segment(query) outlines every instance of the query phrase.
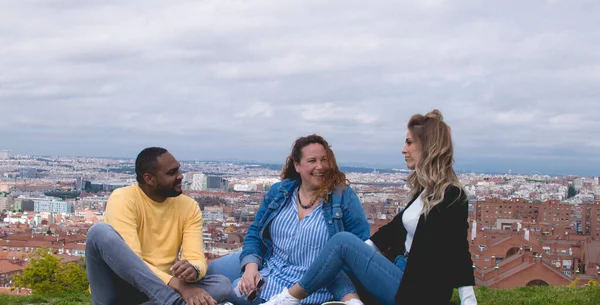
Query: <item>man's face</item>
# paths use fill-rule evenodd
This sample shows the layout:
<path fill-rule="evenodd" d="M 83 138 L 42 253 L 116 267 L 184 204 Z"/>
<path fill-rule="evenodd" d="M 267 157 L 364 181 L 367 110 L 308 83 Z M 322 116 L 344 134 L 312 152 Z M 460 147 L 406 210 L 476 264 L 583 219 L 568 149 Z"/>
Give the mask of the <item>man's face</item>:
<path fill-rule="evenodd" d="M 165 197 L 175 197 L 182 194 L 182 182 L 183 176 L 180 172 L 180 163 L 168 151 L 157 158 L 157 163 L 155 172 L 153 176 L 155 177 L 155 185 L 154 185 L 156 193 Z"/>

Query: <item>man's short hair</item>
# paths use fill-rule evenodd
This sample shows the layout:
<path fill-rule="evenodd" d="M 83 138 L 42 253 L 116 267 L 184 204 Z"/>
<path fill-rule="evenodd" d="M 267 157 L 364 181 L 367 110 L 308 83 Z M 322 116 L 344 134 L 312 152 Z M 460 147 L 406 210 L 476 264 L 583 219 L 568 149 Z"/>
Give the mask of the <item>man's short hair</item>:
<path fill-rule="evenodd" d="M 136 179 L 140 185 L 145 183 L 143 176 L 146 173 L 150 173 L 154 174 L 156 169 L 157 162 L 157 158 L 167 152 L 167 150 L 163 148 L 159 147 L 150 147 L 146 148 L 139 153 L 136 159 L 135 167 L 136 175 Z"/>

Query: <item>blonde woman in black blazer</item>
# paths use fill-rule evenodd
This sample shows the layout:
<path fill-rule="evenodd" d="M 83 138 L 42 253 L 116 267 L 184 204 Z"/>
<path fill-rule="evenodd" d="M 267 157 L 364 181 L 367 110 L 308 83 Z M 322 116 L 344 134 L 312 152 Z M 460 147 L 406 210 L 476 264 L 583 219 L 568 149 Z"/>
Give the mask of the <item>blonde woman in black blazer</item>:
<path fill-rule="evenodd" d="M 403 151 L 407 167 L 412 170 L 408 177 L 408 183 L 411 188 L 410 201 L 406 208 L 389 223 L 381 228 L 365 242 L 350 234 L 338 233 L 329 241 L 313 264 L 297 284 L 275 296 L 266 305 L 300 304 L 300 300 L 329 282 L 341 270 L 353 274 L 364 288 L 382 304 L 448 304 L 454 288 L 458 288 L 462 305 L 477 305 L 473 290 L 474 278 L 467 237 L 468 225 L 468 204 L 467 197 L 452 167 L 454 161 L 450 127 L 445 123 L 438 109 L 424 115 L 416 114 L 411 117 Z M 387 252 L 389 257 L 394 257 L 393 263 L 378 252 Z M 361 304 L 360 300 L 352 300 L 352 304 Z"/>

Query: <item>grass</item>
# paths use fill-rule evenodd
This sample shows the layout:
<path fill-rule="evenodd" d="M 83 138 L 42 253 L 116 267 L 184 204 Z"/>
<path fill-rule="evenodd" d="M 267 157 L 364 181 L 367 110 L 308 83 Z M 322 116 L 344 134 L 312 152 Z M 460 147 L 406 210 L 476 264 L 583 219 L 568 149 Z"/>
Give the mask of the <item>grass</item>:
<path fill-rule="evenodd" d="M 476 287 L 475 292 L 479 305 L 545 305 L 549 304 L 564 305 L 595 305 L 600 304 L 600 286 L 575 287 L 559 286 L 552 287 L 550 286 L 543 286 L 539 287 L 523 287 L 512 289 L 503 289 L 499 290 L 482 287 Z M 455 305 L 460 304 L 457 291 L 456 289 L 452 299 Z"/>
<path fill-rule="evenodd" d="M 513 289 L 499 290 L 489 289 L 485 287 L 477 287 L 475 291 L 479 305 L 549 305 L 575 305 L 600 304 L 600 286 L 576 287 L 568 287 L 564 286 L 556 287 L 524 287 Z M 38 304 L 67 305 L 91 304 L 91 300 L 90 295 L 86 292 L 80 292 L 78 293 L 64 293 L 48 295 L 30 296 L 16 296 L 0 295 L 0 304 L 17 304 L 21 305 Z M 458 305 L 460 304 L 456 289 L 451 303 Z"/>
<path fill-rule="evenodd" d="M 21 305 L 30 304 L 41 304 L 64 305 L 72 305 L 91 304 L 91 297 L 89 293 L 85 292 L 69 292 L 67 293 L 61 293 L 45 295 L 16 296 L 12 296 L 0 294 L 0 304 L 17 304 Z"/>

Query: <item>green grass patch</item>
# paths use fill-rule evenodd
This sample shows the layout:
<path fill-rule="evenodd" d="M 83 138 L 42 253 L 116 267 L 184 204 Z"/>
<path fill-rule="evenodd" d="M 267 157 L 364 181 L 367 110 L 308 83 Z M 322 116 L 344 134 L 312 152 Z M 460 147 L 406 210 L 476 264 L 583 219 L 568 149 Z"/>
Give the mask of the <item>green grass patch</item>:
<path fill-rule="evenodd" d="M 557 286 L 553 287 L 547 286 L 542 287 L 524 287 L 512 289 L 503 289 L 499 290 L 482 287 L 475 288 L 475 293 L 479 304 L 484 305 L 550 305 L 573 305 L 600 304 L 600 286 L 577 287 Z M 460 304 L 457 290 L 455 290 L 452 300 L 453 304 Z"/>
<path fill-rule="evenodd" d="M 65 293 L 60 293 L 44 295 L 18 296 L 13 296 L 0 294 L 0 304 L 16 304 L 20 305 L 33 304 L 40 304 L 63 305 L 72 305 L 91 304 L 91 297 L 89 293 L 85 292 L 63 292 Z"/>

